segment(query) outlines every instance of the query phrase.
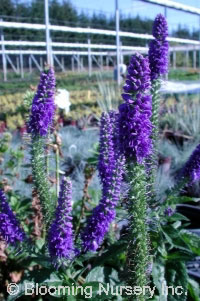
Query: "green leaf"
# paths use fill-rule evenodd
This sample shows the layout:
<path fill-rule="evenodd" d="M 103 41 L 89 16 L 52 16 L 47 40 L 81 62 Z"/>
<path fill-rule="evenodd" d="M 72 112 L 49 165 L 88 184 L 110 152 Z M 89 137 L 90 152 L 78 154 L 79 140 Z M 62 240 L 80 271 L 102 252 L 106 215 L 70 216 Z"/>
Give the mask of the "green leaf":
<path fill-rule="evenodd" d="M 186 196 L 178 196 L 170 195 L 170 197 L 168 197 L 165 203 L 169 205 L 178 204 L 188 203 L 193 202 L 198 202 L 199 200 L 199 198 L 194 198 Z"/>
<path fill-rule="evenodd" d="M 50 261 L 49 257 L 43 255 L 39 256 L 40 255 L 36 256 L 29 257 L 23 261 L 23 265 L 27 266 L 30 265 L 32 266 L 38 264 L 36 265 L 40 265 L 44 268 L 49 269 L 52 267 L 51 261 Z"/>
<path fill-rule="evenodd" d="M 86 281 L 89 282 L 95 281 L 98 282 L 98 281 L 104 283 L 109 283 L 113 285 L 114 285 L 119 282 L 118 273 L 116 270 L 110 267 L 95 267 L 95 268 L 91 270 L 88 274 L 86 278 Z"/>
<path fill-rule="evenodd" d="M 157 289 L 159 293 L 159 301 L 167 301 L 167 297 L 162 295 L 162 283 L 166 282 L 165 281 L 165 268 L 164 263 L 158 261 L 153 263 L 153 267 L 152 272 L 153 282 Z"/>
<path fill-rule="evenodd" d="M 197 235 L 186 230 L 182 230 L 180 234 L 180 235 L 183 240 L 196 255 L 200 255 L 200 237 Z"/>
<path fill-rule="evenodd" d="M 115 258 L 116 256 L 116 251 L 117 249 L 117 254 L 120 255 L 120 253 L 124 252 L 127 248 L 127 246 L 125 242 L 123 241 L 119 241 L 114 244 L 113 244 L 108 248 L 106 252 L 104 252 L 101 256 L 97 257 L 94 263 L 94 267 L 95 266 L 103 265 L 106 261 L 107 262 L 111 259 Z"/>
<path fill-rule="evenodd" d="M 185 264 L 184 263 L 180 261 L 175 261 L 177 262 L 167 262 L 165 268 L 165 276 L 167 283 L 168 288 L 169 286 L 173 287 L 173 289 L 169 288 L 168 293 L 168 297 L 167 301 L 186 301 L 187 299 L 188 280 L 188 276 Z M 178 289 L 177 293 L 174 291 L 172 291 L 176 289 Z M 181 293 L 180 295 L 178 294 Z"/>
<path fill-rule="evenodd" d="M 189 278 L 189 282 L 188 289 L 191 299 L 192 298 L 191 300 L 195 301 L 199 301 L 200 299 L 200 289 L 199 284 L 195 281 L 193 279 Z"/>
<path fill-rule="evenodd" d="M 41 238 L 39 238 L 38 240 L 37 238 L 35 245 L 36 243 L 36 245 L 39 250 L 42 249 L 43 245 L 44 247 L 45 241 L 45 240 Z"/>
<path fill-rule="evenodd" d="M 184 241 L 180 235 L 180 231 L 177 229 L 176 229 L 171 225 L 165 225 L 162 227 L 162 231 L 164 235 L 168 242 L 171 246 L 172 247 L 189 252 L 191 252 L 190 248 L 189 247 Z"/>
<path fill-rule="evenodd" d="M 177 221 L 181 221 L 181 220 L 185 221 L 189 221 L 189 219 L 183 215 L 179 213 L 174 213 L 168 220 L 170 221 L 168 222 Z"/>
<path fill-rule="evenodd" d="M 166 259 L 169 261 L 177 260 L 181 261 L 180 260 L 185 262 L 190 260 L 194 258 L 194 255 L 192 254 L 188 254 L 187 252 L 183 251 L 176 251 L 178 252 L 174 252 L 167 254 Z"/>

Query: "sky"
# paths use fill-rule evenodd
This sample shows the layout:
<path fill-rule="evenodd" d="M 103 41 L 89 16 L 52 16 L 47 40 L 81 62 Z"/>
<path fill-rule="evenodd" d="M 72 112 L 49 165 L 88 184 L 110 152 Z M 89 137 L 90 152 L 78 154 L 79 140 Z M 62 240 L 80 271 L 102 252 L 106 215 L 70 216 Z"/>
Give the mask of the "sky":
<path fill-rule="evenodd" d="M 149 18 L 153 19 L 159 13 L 164 13 L 164 8 L 156 5 L 150 4 L 145 3 L 139 0 L 119 0 L 119 8 L 122 13 L 127 15 L 136 16 L 138 15 L 144 18 Z M 179 24 L 190 29 L 190 30 L 194 29 L 198 29 L 200 26 L 200 17 L 187 13 L 171 9 L 167 9 L 167 17 L 170 31 L 175 30 Z M 90 13 L 101 11 L 109 15 L 114 13 L 115 5 L 115 0 L 71 0 L 71 3 L 80 10 L 86 11 Z M 196 7 L 200 8 L 200 0 L 174 0 L 177 2 Z"/>

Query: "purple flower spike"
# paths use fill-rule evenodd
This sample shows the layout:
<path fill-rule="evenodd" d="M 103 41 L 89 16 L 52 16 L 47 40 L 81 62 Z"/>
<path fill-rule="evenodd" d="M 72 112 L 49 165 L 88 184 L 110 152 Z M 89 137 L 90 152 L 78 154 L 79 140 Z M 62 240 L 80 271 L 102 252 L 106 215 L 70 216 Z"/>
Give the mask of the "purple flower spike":
<path fill-rule="evenodd" d="M 100 179 L 103 186 L 103 190 L 104 190 L 111 184 L 112 178 L 112 173 L 115 163 L 115 144 L 116 144 L 115 129 L 117 113 L 113 111 L 108 112 L 110 113 L 102 113 L 100 125 L 100 144 L 98 168 Z"/>
<path fill-rule="evenodd" d="M 58 203 L 55 214 L 55 218 L 52 223 L 48 235 L 48 244 L 50 256 L 56 261 L 63 259 L 72 259 L 74 255 L 75 249 L 74 251 L 73 236 L 72 221 L 71 212 L 72 208 L 71 204 L 72 192 L 72 186 L 71 182 L 65 177 L 63 177 L 61 185 L 59 194 Z"/>
<path fill-rule="evenodd" d="M 152 114 L 151 107 L 152 109 L 151 102 L 151 95 L 146 95 L 142 96 L 141 94 L 137 94 L 133 105 L 127 104 L 129 103 L 124 103 L 119 106 L 119 122 L 120 126 L 119 133 L 119 145 L 123 154 L 125 154 L 126 158 L 136 159 L 138 163 L 142 163 L 147 156 L 151 154 L 152 148 L 152 142 L 150 137 L 152 130 L 152 125 L 150 119 Z"/>
<path fill-rule="evenodd" d="M 1 237 L 9 244 L 14 245 L 19 242 L 22 242 L 25 238 L 25 234 L 23 230 L 21 229 L 18 221 L 15 215 L 12 211 L 8 203 L 7 202 L 4 192 L 0 189 L 0 237 Z"/>
<path fill-rule="evenodd" d="M 115 209 L 118 201 L 120 197 L 120 189 L 124 170 L 125 160 L 124 156 L 120 156 L 116 161 L 114 170 L 113 168 L 111 185 L 107 191 L 103 196 L 98 206 L 94 208 L 92 214 L 89 219 L 87 225 L 85 229 L 81 235 L 81 237 L 83 244 L 83 251 L 96 251 L 102 242 L 104 237 L 109 230 L 110 224 L 114 220 L 115 216 Z"/>
<path fill-rule="evenodd" d="M 184 178 L 189 178 L 190 182 L 192 183 L 196 181 L 200 180 L 200 143 L 193 152 L 183 168 L 181 172 L 181 176 L 186 177 Z"/>
<path fill-rule="evenodd" d="M 153 29 L 153 36 L 156 38 L 150 42 L 149 49 L 149 60 L 151 72 L 151 78 L 152 80 L 156 80 L 158 78 L 162 75 L 167 73 L 168 71 L 168 54 L 169 44 L 167 40 L 166 39 L 168 35 L 168 27 L 167 22 L 165 18 L 162 14 L 158 14 L 154 22 Z"/>
<path fill-rule="evenodd" d="M 131 62 L 128 68 L 128 73 L 127 77 L 129 81 L 129 87 L 133 87 L 131 89 L 127 89 L 127 83 L 124 87 L 124 92 L 122 96 L 124 103 L 119 106 L 119 145 L 120 151 L 124 154 L 127 159 L 135 159 L 139 163 L 143 163 L 143 160 L 151 153 L 152 149 L 152 143 L 150 138 L 152 131 L 152 125 L 150 120 L 152 113 L 152 98 L 149 94 L 150 84 L 150 70 L 149 66 L 148 59 L 139 54 L 137 54 L 131 58 Z M 135 89 L 135 84 L 137 85 L 137 89 Z"/>
<path fill-rule="evenodd" d="M 52 68 L 50 68 L 48 72 L 42 72 L 40 78 L 40 82 L 38 86 L 37 91 L 33 99 L 30 115 L 29 120 L 27 126 L 28 133 L 30 133 L 34 136 L 40 135 L 41 136 L 46 136 L 48 133 L 49 127 L 52 125 L 55 108 L 54 102 L 55 86 L 55 77 L 54 72 Z"/>
<path fill-rule="evenodd" d="M 126 83 L 123 88 L 125 93 L 131 93 L 142 92 L 150 88 L 150 72 L 148 59 L 143 57 L 141 54 L 137 54 L 133 56 L 132 56 L 128 69 L 128 74 L 126 79 Z"/>

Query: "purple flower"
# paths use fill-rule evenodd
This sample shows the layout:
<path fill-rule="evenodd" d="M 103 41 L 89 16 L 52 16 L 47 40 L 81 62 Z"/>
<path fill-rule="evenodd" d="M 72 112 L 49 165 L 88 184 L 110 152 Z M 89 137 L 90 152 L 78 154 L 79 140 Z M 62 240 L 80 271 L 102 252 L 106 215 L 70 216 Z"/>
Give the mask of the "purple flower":
<path fill-rule="evenodd" d="M 154 80 L 160 77 L 160 75 L 166 74 L 168 71 L 168 53 L 169 45 L 167 40 L 166 39 L 168 35 L 168 27 L 167 22 L 165 18 L 162 14 L 158 14 L 154 22 L 152 34 L 156 38 L 150 42 L 149 49 L 149 60 L 151 72 L 151 79 Z"/>
<path fill-rule="evenodd" d="M 0 189 L 0 237 L 1 237 L 8 243 L 12 245 L 14 245 L 19 242 L 22 242 L 25 238 L 25 234 L 23 230 L 21 229 L 18 221 L 15 215 L 12 211 L 6 199 L 4 192 Z"/>
<path fill-rule="evenodd" d="M 119 106 L 119 113 L 120 111 L 119 118 L 120 127 L 119 138 L 120 136 L 119 144 L 122 152 L 125 154 L 126 158 L 136 159 L 138 163 L 142 163 L 147 156 L 151 154 L 152 148 L 151 134 L 152 130 L 152 125 L 150 120 L 151 114 L 151 95 L 146 95 L 142 96 L 141 94 L 137 94 L 136 99 L 133 105 L 128 104 L 124 103 Z"/>
<path fill-rule="evenodd" d="M 50 226 L 50 229 L 48 235 L 48 246 L 50 255 L 54 260 L 58 261 L 64 259 L 71 259 L 74 255 L 73 233 L 71 212 L 72 208 L 71 204 L 72 192 L 72 186 L 71 182 L 65 177 L 63 177 L 61 185 L 59 194 L 58 203 L 55 214 L 55 218 Z"/>
<path fill-rule="evenodd" d="M 148 59 L 144 58 L 141 54 L 135 54 L 131 59 L 130 63 L 128 67 L 128 74 L 126 78 L 126 83 L 123 88 L 125 93 L 129 93 L 144 92 L 150 88 L 150 72 Z"/>
<path fill-rule="evenodd" d="M 122 96 L 124 103 L 119 106 L 119 143 L 120 151 L 124 154 L 126 158 L 136 159 L 138 163 L 142 163 L 145 158 L 151 153 L 152 147 L 151 139 L 150 138 L 152 130 L 152 125 L 150 120 L 152 113 L 152 100 L 150 95 L 148 95 L 150 87 L 150 71 L 149 67 L 148 58 L 144 58 L 141 54 L 135 54 L 131 59 L 130 66 L 129 64 L 127 77 L 128 79 L 128 88 L 127 85 L 127 80 L 124 88 L 124 92 Z"/>
<path fill-rule="evenodd" d="M 155 38 L 156 39 L 161 41 L 166 40 L 166 39 L 168 35 L 168 25 L 166 19 L 162 14 L 158 14 L 155 19 L 154 22 L 153 26 L 152 33 Z"/>
<path fill-rule="evenodd" d="M 193 182 L 200 180 L 200 143 L 193 152 L 190 157 L 181 171 L 181 176 L 187 178 L 189 178 L 190 181 Z"/>
<path fill-rule="evenodd" d="M 170 207 L 169 207 L 165 209 L 164 214 L 167 216 L 171 217 L 174 213 L 175 211 Z"/>
<path fill-rule="evenodd" d="M 102 113 L 100 125 L 100 146 L 99 153 L 98 168 L 100 179 L 103 186 L 103 190 L 110 186 L 112 179 L 112 172 L 115 165 L 116 149 L 116 140 L 117 138 L 115 132 L 116 134 L 116 125 L 117 113 L 113 111 L 108 112 L 110 113 Z"/>
<path fill-rule="evenodd" d="M 83 244 L 83 251 L 95 251 L 99 247 L 102 242 L 105 235 L 109 230 L 110 224 L 114 220 L 115 216 L 115 209 L 118 201 L 120 197 L 120 191 L 122 180 L 124 169 L 125 160 L 123 155 L 116 158 L 115 166 L 112 172 L 112 180 L 110 185 L 106 192 L 105 191 L 103 195 L 98 206 L 94 208 L 92 214 L 89 218 L 87 225 L 83 232 L 81 233 L 81 237 Z"/>
<path fill-rule="evenodd" d="M 30 133 L 34 136 L 40 135 L 41 136 L 46 136 L 48 133 L 49 127 L 52 125 L 55 107 L 54 103 L 55 85 L 55 77 L 54 72 L 52 68 L 50 68 L 48 72 L 42 72 L 40 78 L 40 82 L 38 86 L 37 91 L 33 99 L 30 115 L 29 120 L 27 126 L 28 133 Z"/>

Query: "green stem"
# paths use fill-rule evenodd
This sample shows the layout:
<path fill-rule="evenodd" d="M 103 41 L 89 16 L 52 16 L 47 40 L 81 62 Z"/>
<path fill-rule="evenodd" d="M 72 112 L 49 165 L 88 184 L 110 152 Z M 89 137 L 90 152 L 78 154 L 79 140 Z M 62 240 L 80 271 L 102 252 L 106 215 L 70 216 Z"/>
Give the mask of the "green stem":
<path fill-rule="evenodd" d="M 42 207 L 43 214 L 46 225 L 48 225 L 51 219 L 52 214 L 54 210 L 54 206 L 50 192 L 50 188 L 47 179 L 45 164 L 44 148 L 45 142 L 44 138 L 43 138 L 39 136 L 34 136 L 36 137 L 32 137 L 32 152 L 31 150 L 32 158 L 32 170 L 35 188 L 39 196 Z"/>
<path fill-rule="evenodd" d="M 45 159 L 46 165 L 46 169 L 47 179 L 49 176 L 49 149 L 47 146 Z"/>
<path fill-rule="evenodd" d="M 142 288 L 148 284 L 148 275 L 147 271 L 150 263 L 149 250 L 149 239 L 148 228 L 146 220 L 147 214 L 147 208 L 146 185 L 146 179 L 145 170 L 143 165 L 136 164 L 133 166 L 129 166 L 129 181 L 130 185 L 129 198 L 129 210 L 130 214 L 129 223 L 129 234 L 128 238 L 129 242 L 128 246 L 127 259 L 128 269 L 129 267 L 127 284 L 131 286 L 138 286 Z M 148 296 L 141 295 L 132 297 L 131 296 L 130 300 L 134 300 L 141 301 L 147 300 Z"/>
<path fill-rule="evenodd" d="M 82 199 L 81 205 L 81 209 L 77 224 L 75 232 L 75 243 L 77 242 L 80 230 L 81 222 L 84 216 L 85 210 L 85 203 L 86 199 L 84 196 Z"/>
<path fill-rule="evenodd" d="M 153 208 L 156 203 L 156 181 L 158 166 L 158 150 L 159 130 L 159 116 L 160 98 L 160 94 L 159 92 L 161 84 L 160 80 L 153 80 L 151 92 L 152 96 L 152 115 L 151 120 L 153 127 L 152 134 L 153 152 L 150 158 L 147 162 L 148 163 L 150 167 L 148 176 L 149 194 L 149 206 Z"/>
<path fill-rule="evenodd" d="M 59 163 L 60 159 L 59 154 L 59 149 L 57 146 L 56 151 L 56 194 L 58 199 L 59 193 L 59 189 L 60 185 L 59 180 Z"/>

